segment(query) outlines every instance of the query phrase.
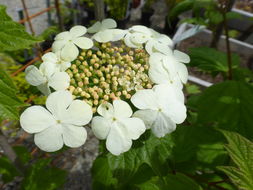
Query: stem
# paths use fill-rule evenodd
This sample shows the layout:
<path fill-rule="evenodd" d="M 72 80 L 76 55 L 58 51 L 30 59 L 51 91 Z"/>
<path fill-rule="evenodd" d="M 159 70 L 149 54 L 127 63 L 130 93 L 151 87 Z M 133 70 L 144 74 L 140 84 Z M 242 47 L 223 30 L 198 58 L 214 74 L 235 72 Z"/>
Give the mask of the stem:
<path fill-rule="evenodd" d="M 60 7 L 59 2 L 59 0 L 55 0 L 54 2 L 55 2 L 56 13 L 57 15 L 58 23 L 60 31 L 63 31 L 64 30 L 64 26 L 62 20 Z"/>
<path fill-rule="evenodd" d="M 102 0 L 94 0 L 95 8 L 95 14 L 96 20 L 101 21 L 105 18 L 104 7 L 104 1 Z"/>
<path fill-rule="evenodd" d="M 21 174 L 24 174 L 25 170 L 25 167 L 24 166 L 19 159 L 9 143 L 8 142 L 7 138 L 3 135 L 2 131 L 0 129 L 0 145 L 2 148 L 4 152 L 4 153 L 9 159 L 16 168 Z"/>
<path fill-rule="evenodd" d="M 228 79 L 231 80 L 232 80 L 233 77 L 232 72 L 232 65 L 231 52 L 229 38 L 228 30 L 227 19 L 226 15 L 227 11 L 222 11 L 223 18 L 224 22 L 224 27 L 226 40 L 227 56 L 228 72 Z"/>

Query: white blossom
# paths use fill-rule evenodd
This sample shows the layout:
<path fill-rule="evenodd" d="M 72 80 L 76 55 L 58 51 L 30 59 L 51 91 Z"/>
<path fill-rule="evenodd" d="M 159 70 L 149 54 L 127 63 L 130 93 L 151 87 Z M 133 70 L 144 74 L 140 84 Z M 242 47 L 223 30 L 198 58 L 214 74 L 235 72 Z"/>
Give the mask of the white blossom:
<path fill-rule="evenodd" d="M 186 66 L 182 63 L 187 63 L 190 61 L 189 56 L 177 50 L 175 50 L 175 51 L 170 54 L 172 55 L 166 55 L 159 53 L 154 53 L 150 55 L 149 62 L 150 66 L 149 71 L 149 76 L 151 80 L 151 81 L 157 84 L 170 83 L 182 89 L 183 86 L 182 83 L 186 83 L 188 78 L 188 72 Z"/>
<path fill-rule="evenodd" d="M 78 147 L 84 144 L 86 140 L 87 136 L 86 130 L 82 126 L 88 124 L 92 117 L 92 110 L 90 106 L 83 101 L 79 100 L 73 100 L 71 92 L 65 91 L 58 91 L 49 95 L 46 101 L 46 109 L 41 106 L 32 106 L 26 109 L 22 114 L 20 118 L 20 122 L 21 126 L 26 132 L 35 134 L 34 137 L 35 144 L 42 150 L 47 152 L 51 152 L 56 151 L 62 148 L 64 144 L 70 147 Z"/>
<path fill-rule="evenodd" d="M 61 72 L 57 71 L 55 66 L 53 63 L 49 62 L 45 62 L 40 65 L 39 69 L 36 67 L 32 65 L 27 67 L 25 71 L 26 75 L 26 80 L 32 85 L 37 87 L 40 91 L 46 95 L 50 94 L 50 92 L 51 92 L 49 87 L 51 87 L 56 90 L 64 90 L 68 88 L 69 87 L 70 79 L 69 75 L 65 72 Z"/>
<path fill-rule="evenodd" d="M 146 89 L 137 91 L 132 97 L 131 101 L 139 110 L 134 113 L 134 117 L 138 117 L 143 120 L 147 128 L 151 128 L 152 132 L 158 137 L 162 137 L 169 133 L 173 132 L 176 128 L 176 124 L 180 124 L 185 120 L 186 116 L 186 108 L 184 104 L 184 96 L 181 90 L 170 85 L 166 84 L 160 84 L 162 85 L 157 85 L 152 88 L 154 89 Z"/>
<path fill-rule="evenodd" d="M 114 155 L 118 155 L 129 150 L 132 144 L 132 140 L 135 140 L 139 138 L 141 134 L 145 133 L 145 126 L 142 120 L 138 118 L 132 117 L 132 110 L 130 106 L 125 102 L 121 100 L 114 100 L 113 105 L 109 103 L 101 104 L 98 108 L 98 113 L 102 116 L 97 116 L 93 118 L 92 123 L 92 129 L 96 137 L 100 139 L 106 139 L 106 146 L 109 151 Z"/>
<path fill-rule="evenodd" d="M 112 19 L 108 18 L 109 19 L 104 19 L 102 22 L 98 21 L 95 23 L 90 27 L 89 27 L 87 31 L 90 33 L 96 33 L 91 37 L 93 38 L 98 42 L 103 43 L 111 41 L 117 41 L 121 39 L 122 39 L 126 32 L 126 31 L 119 29 L 114 29 L 117 27 L 117 23 Z"/>
<path fill-rule="evenodd" d="M 49 62 L 55 64 L 56 68 L 60 71 L 64 71 L 70 67 L 71 65 L 72 64 L 68 61 L 63 60 L 60 55 L 60 51 L 59 51 L 55 53 L 51 52 L 49 52 L 45 54 L 42 56 L 42 60 L 43 62 L 47 62 L 47 63 Z"/>
<path fill-rule="evenodd" d="M 157 32 L 152 29 L 148 29 L 150 30 L 152 34 L 150 38 L 147 42 L 145 46 L 146 51 L 151 55 L 153 53 L 158 52 L 162 53 L 166 55 L 170 55 L 172 50 L 171 49 L 173 45 L 173 42 L 167 35 L 161 34 Z"/>
<path fill-rule="evenodd" d="M 55 42 L 52 45 L 53 52 L 61 51 L 60 52 L 60 57 L 66 61 L 72 61 L 78 56 L 79 52 L 77 46 L 82 49 L 88 49 L 92 47 L 93 45 L 93 41 L 90 39 L 86 37 L 82 37 L 86 32 L 87 31 L 86 27 L 77 25 L 71 28 L 70 31 L 66 31 L 58 34 L 55 38 Z"/>

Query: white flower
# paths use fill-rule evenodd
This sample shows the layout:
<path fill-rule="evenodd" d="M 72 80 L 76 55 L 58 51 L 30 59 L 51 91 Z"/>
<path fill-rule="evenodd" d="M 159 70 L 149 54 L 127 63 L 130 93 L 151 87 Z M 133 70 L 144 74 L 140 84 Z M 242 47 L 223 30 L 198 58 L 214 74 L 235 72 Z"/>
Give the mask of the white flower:
<path fill-rule="evenodd" d="M 32 65 L 27 67 L 25 71 L 26 73 L 26 79 L 31 85 L 36 86 L 40 91 L 46 95 L 50 94 L 50 92 L 51 92 L 49 87 L 51 87 L 56 90 L 64 90 L 68 88 L 70 82 L 70 78 L 68 74 L 66 72 L 62 72 L 56 71 L 56 68 L 54 64 L 50 62 L 45 62 L 40 65 L 39 69 L 36 67 Z"/>
<path fill-rule="evenodd" d="M 43 62 L 49 62 L 55 64 L 56 68 L 60 71 L 64 71 L 68 69 L 71 65 L 72 64 L 68 61 L 63 60 L 60 55 L 60 51 L 59 51 L 55 53 L 51 52 L 49 52 L 43 55 L 42 58 Z"/>
<path fill-rule="evenodd" d="M 83 101 L 79 100 L 72 100 L 72 94 L 68 91 L 58 91 L 49 95 L 47 99 L 46 104 L 47 109 L 41 106 L 32 106 L 28 108 L 23 112 L 21 116 L 20 121 L 21 126 L 26 132 L 35 134 L 34 139 L 36 145 L 41 149 L 47 152 L 51 152 L 56 151 L 62 148 L 64 144 L 70 147 L 78 147 L 84 144 L 86 140 L 87 136 L 86 130 L 82 126 L 88 124 L 92 117 L 92 110 L 90 106 Z"/>
<path fill-rule="evenodd" d="M 88 49 L 92 47 L 93 45 L 93 41 L 90 39 L 86 37 L 80 37 L 83 36 L 86 32 L 87 31 L 86 27 L 77 25 L 71 28 L 70 31 L 66 31 L 58 34 L 55 38 L 55 42 L 52 45 L 53 52 L 61 51 L 60 52 L 61 58 L 65 60 L 66 61 L 72 61 L 78 56 L 79 52 L 78 48 L 75 46 L 77 46 L 82 49 Z"/>
<path fill-rule="evenodd" d="M 101 22 L 98 21 L 89 28 L 88 29 L 87 31 L 90 33 L 96 33 L 91 37 L 93 38 L 98 42 L 103 43 L 111 41 L 117 41 L 121 39 L 122 39 L 126 32 L 126 31 L 118 29 L 112 29 L 117 27 L 117 23 L 112 19 L 108 18 L 109 19 L 105 19 Z"/>
<path fill-rule="evenodd" d="M 166 55 L 159 53 L 154 53 L 150 55 L 149 62 L 150 66 L 149 71 L 149 76 L 151 80 L 151 81 L 157 84 L 170 83 L 182 89 L 183 86 L 182 83 L 186 83 L 188 78 L 188 74 L 187 67 L 182 63 L 187 63 L 190 61 L 189 56 L 177 50 L 173 50 L 175 51 L 170 55 Z"/>
<path fill-rule="evenodd" d="M 132 27 L 131 27 L 128 32 L 124 38 L 124 41 L 127 46 L 133 48 L 142 48 L 142 44 L 147 42 L 151 38 L 152 34 L 151 30 L 148 28 L 144 26 L 140 25 L 136 25 Z"/>
<path fill-rule="evenodd" d="M 132 96 L 131 101 L 139 110 L 134 113 L 134 117 L 138 117 L 143 120 L 147 128 L 151 128 L 152 132 L 158 137 L 162 137 L 169 133 L 170 133 L 176 129 L 176 124 L 180 124 L 185 120 L 186 116 L 186 108 L 184 104 L 184 96 L 181 90 L 170 85 L 164 84 L 160 84 L 162 85 L 157 85 L 152 88 L 154 89 L 147 89 L 138 91 Z"/>
<path fill-rule="evenodd" d="M 163 34 L 161 34 L 157 32 L 152 29 L 148 29 L 150 30 L 152 34 L 150 39 L 147 42 L 145 46 L 146 51 L 151 55 L 153 53 L 158 52 L 162 53 L 166 55 L 170 55 L 172 50 L 171 49 L 173 45 L 173 41 L 167 36 Z"/>
<path fill-rule="evenodd" d="M 97 116 L 93 118 L 92 123 L 92 129 L 96 137 L 100 139 L 106 139 L 106 146 L 109 151 L 114 155 L 118 155 L 129 150 L 132 144 L 132 140 L 135 140 L 139 138 L 141 134 L 143 134 L 146 128 L 142 120 L 138 118 L 130 118 L 132 114 L 132 110 L 130 106 L 125 102 L 121 100 L 113 100 L 113 105 L 109 103 L 99 105 L 97 112 L 102 116 Z"/>

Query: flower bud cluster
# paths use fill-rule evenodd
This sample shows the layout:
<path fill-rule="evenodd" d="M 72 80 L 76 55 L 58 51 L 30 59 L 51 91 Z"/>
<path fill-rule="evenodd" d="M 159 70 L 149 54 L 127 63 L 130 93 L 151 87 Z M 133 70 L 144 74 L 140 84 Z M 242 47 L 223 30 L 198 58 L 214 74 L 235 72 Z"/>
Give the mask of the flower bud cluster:
<path fill-rule="evenodd" d="M 69 90 L 73 95 L 73 96 L 84 100 L 93 107 L 93 112 L 95 112 L 98 105 L 104 102 L 112 102 L 113 100 L 120 99 L 125 100 L 130 99 L 135 92 L 142 89 L 152 88 L 153 84 L 148 77 L 148 71 L 149 67 L 148 62 L 149 56 L 144 49 L 133 49 L 126 46 L 123 42 L 118 45 L 108 42 L 106 43 L 97 43 L 95 44 L 98 50 L 88 49 L 90 50 L 83 50 L 79 55 L 75 61 L 73 61 L 71 67 L 66 71 L 71 78 Z"/>

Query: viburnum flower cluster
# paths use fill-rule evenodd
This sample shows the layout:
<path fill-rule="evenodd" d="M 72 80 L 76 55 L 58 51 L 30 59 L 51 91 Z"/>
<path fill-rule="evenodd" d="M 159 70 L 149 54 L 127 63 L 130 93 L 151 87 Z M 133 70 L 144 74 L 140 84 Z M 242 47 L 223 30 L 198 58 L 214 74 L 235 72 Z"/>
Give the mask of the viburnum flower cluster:
<path fill-rule="evenodd" d="M 52 46 L 52 52 L 46 53 L 42 58 L 42 62 L 39 68 L 32 66 L 26 67 L 26 79 L 31 85 L 35 86 L 43 93 L 48 96 L 45 107 L 36 105 L 28 108 L 23 112 L 20 119 L 21 126 L 27 133 L 34 133 L 35 144 L 41 149 L 48 152 L 58 151 L 65 145 L 69 147 L 79 147 L 85 143 L 87 135 L 84 125 L 90 126 L 95 136 L 99 139 L 106 141 L 106 147 L 114 156 L 130 150 L 133 140 L 137 140 L 147 129 L 151 129 L 155 136 L 162 137 L 176 129 L 176 124 L 182 123 L 186 117 L 186 108 L 184 104 L 183 84 L 187 82 L 188 74 L 185 64 L 190 61 L 189 56 L 177 50 L 173 50 L 173 42 L 169 37 L 144 26 L 137 25 L 125 30 L 117 29 L 117 23 L 112 19 L 106 19 L 101 22 L 97 22 L 89 28 L 82 26 L 76 26 L 57 35 Z"/>

